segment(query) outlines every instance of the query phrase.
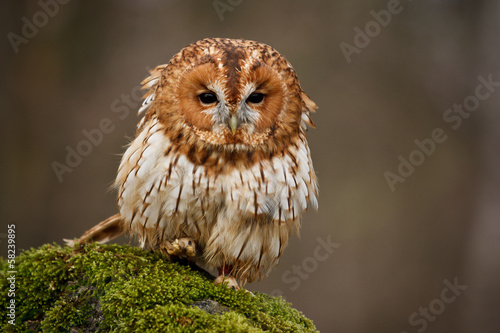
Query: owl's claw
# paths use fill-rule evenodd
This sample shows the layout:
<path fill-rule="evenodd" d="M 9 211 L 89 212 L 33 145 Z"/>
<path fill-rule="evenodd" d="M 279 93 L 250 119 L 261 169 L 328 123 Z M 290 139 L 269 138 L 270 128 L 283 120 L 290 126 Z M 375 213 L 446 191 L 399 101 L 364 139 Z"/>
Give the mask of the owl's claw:
<path fill-rule="evenodd" d="M 225 275 L 220 275 L 215 279 L 214 284 L 217 285 L 224 283 L 228 285 L 226 286 L 235 290 L 239 290 L 240 288 L 235 278 L 231 276 Z"/>
<path fill-rule="evenodd" d="M 175 241 L 171 243 L 169 242 L 165 242 L 167 243 L 165 247 L 166 251 L 169 255 L 178 256 L 194 257 L 196 254 L 196 244 L 192 238 L 184 237 L 186 238 L 175 239 Z"/>

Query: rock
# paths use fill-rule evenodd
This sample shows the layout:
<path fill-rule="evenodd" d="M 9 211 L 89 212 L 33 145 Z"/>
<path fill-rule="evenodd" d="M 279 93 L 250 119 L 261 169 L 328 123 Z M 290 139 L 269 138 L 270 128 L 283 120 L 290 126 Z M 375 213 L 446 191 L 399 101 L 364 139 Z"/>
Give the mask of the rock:
<path fill-rule="evenodd" d="M 192 304 L 192 306 L 195 306 L 206 312 L 210 314 L 222 314 L 226 312 L 231 310 L 227 307 L 217 302 L 210 299 L 203 299 Z"/>
<path fill-rule="evenodd" d="M 250 293 L 244 290 L 235 291 L 223 285 L 215 286 L 212 277 L 207 273 L 180 263 L 171 262 L 160 254 L 125 245 L 107 245 L 92 244 L 73 248 L 47 245 L 24 252 L 15 259 L 15 297 L 11 298 L 8 293 L 7 271 L 12 271 L 5 260 L 0 260 L 1 276 L 1 295 L 5 301 L 0 304 L 0 313 L 7 314 L 10 299 L 15 299 L 15 326 L 8 323 L 9 318 L 3 314 L 0 318 L 0 331 L 7 332 L 41 331 L 48 332 L 212 332 L 316 332 L 313 323 L 283 300 L 260 293 Z"/>

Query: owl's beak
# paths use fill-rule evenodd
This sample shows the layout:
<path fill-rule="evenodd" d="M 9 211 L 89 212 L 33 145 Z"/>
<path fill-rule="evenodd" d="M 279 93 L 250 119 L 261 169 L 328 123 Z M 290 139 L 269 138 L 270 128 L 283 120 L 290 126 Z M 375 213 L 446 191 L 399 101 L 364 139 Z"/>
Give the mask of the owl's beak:
<path fill-rule="evenodd" d="M 236 114 L 233 114 L 230 119 L 229 122 L 229 127 L 231 130 L 233 135 L 235 135 L 236 131 L 238 127 L 238 123 L 237 116 Z"/>

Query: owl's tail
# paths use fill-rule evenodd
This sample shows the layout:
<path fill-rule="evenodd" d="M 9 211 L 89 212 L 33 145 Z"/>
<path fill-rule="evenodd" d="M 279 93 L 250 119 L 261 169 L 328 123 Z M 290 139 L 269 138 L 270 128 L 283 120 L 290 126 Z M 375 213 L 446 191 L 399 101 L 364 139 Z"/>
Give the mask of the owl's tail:
<path fill-rule="evenodd" d="M 106 219 L 87 231 L 77 240 L 64 239 L 64 240 L 68 246 L 72 246 L 76 243 L 82 244 L 87 243 L 93 242 L 104 243 L 109 241 L 123 234 L 126 230 L 124 226 L 123 220 L 120 214 L 118 213 Z"/>

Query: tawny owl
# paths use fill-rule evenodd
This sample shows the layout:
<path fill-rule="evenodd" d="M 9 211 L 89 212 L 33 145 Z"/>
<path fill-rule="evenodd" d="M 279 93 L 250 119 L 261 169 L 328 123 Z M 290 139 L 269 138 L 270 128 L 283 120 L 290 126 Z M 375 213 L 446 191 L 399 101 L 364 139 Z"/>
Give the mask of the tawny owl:
<path fill-rule="evenodd" d="M 116 180 L 119 213 L 102 222 L 84 234 L 79 241 L 107 241 L 123 233 L 135 234 L 143 247 L 158 249 L 170 256 L 182 256 L 191 258 L 209 269 L 218 269 L 219 276 L 214 283 L 226 282 L 237 289 L 237 279 L 244 283 L 262 278 L 276 265 L 292 232 L 298 232 L 301 214 L 310 207 L 317 208 L 318 185 L 305 135 L 306 125 L 313 126 L 310 115 L 317 107 L 302 90 L 295 71 L 287 60 L 270 46 L 255 41 L 219 38 L 210 38 L 198 41 L 186 47 L 173 57 L 168 64 L 156 67 L 142 84 L 147 91 L 140 113 L 145 113 L 138 126 L 136 137 L 123 155 Z"/>

